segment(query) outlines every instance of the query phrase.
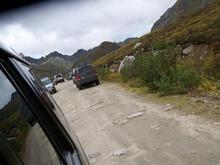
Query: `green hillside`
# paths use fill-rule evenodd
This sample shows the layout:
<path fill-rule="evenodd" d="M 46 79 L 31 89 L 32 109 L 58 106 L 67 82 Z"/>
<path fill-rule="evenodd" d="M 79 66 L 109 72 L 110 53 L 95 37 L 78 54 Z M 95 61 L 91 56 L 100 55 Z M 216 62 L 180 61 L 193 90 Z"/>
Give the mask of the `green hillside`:
<path fill-rule="evenodd" d="M 208 87 L 204 87 L 204 82 L 215 81 L 220 80 L 220 2 L 215 0 L 205 4 L 205 7 L 203 3 L 201 10 L 197 9 L 196 12 L 190 12 L 181 16 L 178 15 L 178 19 L 173 23 L 155 30 L 150 33 L 143 36 L 139 39 L 128 44 L 119 49 L 104 56 L 95 61 L 95 65 L 99 67 L 104 66 L 106 63 L 109 67 L 115 60 L 120 60 L 127 55 L 134 55 L 136 58 L 134 65 L 129 68 L 126 68 L 121 74 L 124 79 L 138 81 L 154 90 L 161 90 L 166 93 L 167 92 L 172 93 L 187 92 L 202 86 L 208 90 L 214 86 L 208 83 Z M 190 47 L 193 47 L 193 54 L 189 55 L 184 55 L 183 50 Z M 142 43 L 138 48 L 134 48 L 137 43 Z M 177 3 L 181 1 L 192 3 L 188 0 L 179 0 Z M 199 2 L 204 3 L 204 0 Z M 175 17 L 175 14 L 171 16 Z M 172 8 L 168 10 L 173 10 Z"/>
<path fill-rule="evenodd" d="M 185 19 L 181 19 L 174 24 L 152 32 L 143 36 L 135 42 L 132 42 L 119 49 L 104 56 L 95 61 L 95 65 L 111 64 L 115 60 L 121 59 L 125 56 L 130 54 L 134 54 L 137 52 L 133 48 L 135 44 L 141 42 L 142 44 L 141 48 L 146 52 L 152 47 L 153 43 L 160 41 L 164 41 L 168 43 L 176 44 L 180 44 L 183 48 L 191 44 L 207 44 L 211 46 L 215 54 L 220 53 L 220 4 L 216 2 L 209 5 L 205 9 L 198 13 L 192 15 L 188 15 Z"/>

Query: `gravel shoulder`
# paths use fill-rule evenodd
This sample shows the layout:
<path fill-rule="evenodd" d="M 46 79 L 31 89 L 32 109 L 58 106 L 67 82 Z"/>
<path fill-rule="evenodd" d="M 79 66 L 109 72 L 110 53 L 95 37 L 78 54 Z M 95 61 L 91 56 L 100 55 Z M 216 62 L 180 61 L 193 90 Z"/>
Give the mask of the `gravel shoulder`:
<path fill-rule="evenodd" d="M 162 102 L 154 101 L 150 98 L 130 92 L 116 84 L 110 83 L 104 83 L 100 85 L 84 89 L 80 91 L 73 85 L 71 80 L 57 86 L 58 93 L 54 94 L 53 96 L 64 113 L 78 137 L 89 159 L 91 164 L 98 165 L 109 165 L 113 164 L 120 165 L 146 165 L 150 164 L 163 165 L 171 165 L 169 164 L 182 165 L 190 164 L 197 165 L 218 165 L 220 162 L 220 124 L 217 119 L 206 118 L 193 114 L 186 114 L 182 105 L 182 111 L 173 111 L 176 107 L 173 103 L 169 104 Z M 178 98 L 175 100 L 178 102 Z"/>

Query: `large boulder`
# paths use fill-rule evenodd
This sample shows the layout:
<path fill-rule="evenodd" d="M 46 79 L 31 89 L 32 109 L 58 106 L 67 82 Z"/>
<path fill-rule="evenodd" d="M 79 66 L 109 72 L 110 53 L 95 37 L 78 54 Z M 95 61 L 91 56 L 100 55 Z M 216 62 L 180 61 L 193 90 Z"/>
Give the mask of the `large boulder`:
<path fill-rule="evenodd" d="M 114 61 L 112 65 L 110 65 L 109 69 L 111 73 L 115 73 L 118 72 L 118 71 L 121 61 L 119 60 L 115 61 Z"/>
<path fill-rule="evenodd" d="M 134 62 L 135 58 L 135 57 L 131 55 L 132 56 L 125 56 L 124 58 L 120 63 L 118 71 L 119 72 L 125 67 L 132 64 Z"/>

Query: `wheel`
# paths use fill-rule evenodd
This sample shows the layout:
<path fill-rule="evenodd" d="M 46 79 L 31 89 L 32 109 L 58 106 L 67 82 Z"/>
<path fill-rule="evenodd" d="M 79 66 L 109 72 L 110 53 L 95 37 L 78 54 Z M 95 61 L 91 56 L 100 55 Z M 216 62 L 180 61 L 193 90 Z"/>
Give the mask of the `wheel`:
<path fill-rule="evenodd" d="M 82 88 L 82 86 L 79 85 L 78 88 L 80 91 Z"/>
<path fill-rule="evenodd" d="M 100 83 L 98 79 L 96 82 L 96 85 L 100 85 Z"/>

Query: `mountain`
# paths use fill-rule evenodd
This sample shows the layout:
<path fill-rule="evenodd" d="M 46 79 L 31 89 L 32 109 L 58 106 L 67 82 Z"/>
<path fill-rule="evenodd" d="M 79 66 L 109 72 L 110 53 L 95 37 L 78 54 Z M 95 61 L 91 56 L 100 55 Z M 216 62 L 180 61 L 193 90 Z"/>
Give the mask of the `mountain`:
<path fill-rule="evenodd" d="M 51 77 L 56 74 L 61 73 L 65 75 L 67 72 L 72 70 L 72 68 L 83 65 L 89 63 L 91 63 L 101 57 L 111 52 L 116 50 L 121 47 L 121 45 L 117 43 L 113 42 L 105 41 L 98 46 L 92 49 L 87 50 L 81 49 L 80 49 L 72 55 L 64 55 L 56 51 L 53 52 L 45 56 L 38 59 L 35 59 L 31 57 L 26 56 L 23 58 L 32 64 L 32 68 L 33 72 L 35 72 L 40 78 L 45 77 Z"/>
<path fill-rule="evenodd" d="M 139 38 L 136 37 L 130 37 L 132 38 L 128 38 L 123 41 L 119 42 L 120 45 L 123 46 L 131 42 L 133 42 Z"/>
<path fill-rule="evenodd" d="M 44 57 L 42 57 L 38 59 L 33 58 L 29 56 L 24 56 L 24 59 L 28 61 L 29 63 L 34 64 L 41 64 L 47 61 L 57 57 L 58 58 L 62 58 L 66 60 L 71 60 L 71 57 L 67 55 L 64 55 L 56 51 L 55 51 L 53 52 L 52 52 Z"/>
<path fill-rule="evenodd" d="M 38 59 L 33 58 L 29 56 L 24 56 L 23 58 L 27 61 L 32 64 L 39 64 L 45 61 L 45 59 L 46 58 L 42 57 Z"/>
<path fill-rule="evenodd" d="M 77 62 L 77 66 L 83 65 L 83 64 L 87 63 L 91 63 L 98 59 L 99 58 L 103 56 L 120 48 L 120 45 L 119 44 L 114 42 L 105 41 L 103 42 L 98 46 L 94 48 L 87 51 L 82 58 L 78 61 Z"/>
<path fill-rule="evenodd" d="M 214 2 L 218 2 L 220 0 L 177 0 L 177 1 L 174 6 L 166 11 L 157 22 L 153 25 L 152 30 L 153 31 L 164 27 L 173 24 L 181 19 L 183 19 L 190 15 L 195 14 L 203 10 L 208 6 Z"/>
<path fill-rule="evenodd" d="M 53 75 L 61 73 L 65 75 L 65 74 L 72 66 L 72 61 L 70 60 L 65 58 L 65 56 L 61 56 L 59 57 L 51 57 L 46 60 L 40 64 L 38 64 L 32 65 L 32 69 L 35 74 L 40 78 L 45 77 L 52 77 Z"/>

